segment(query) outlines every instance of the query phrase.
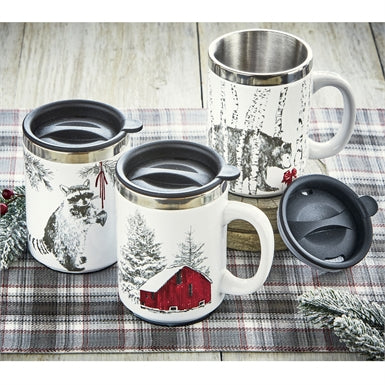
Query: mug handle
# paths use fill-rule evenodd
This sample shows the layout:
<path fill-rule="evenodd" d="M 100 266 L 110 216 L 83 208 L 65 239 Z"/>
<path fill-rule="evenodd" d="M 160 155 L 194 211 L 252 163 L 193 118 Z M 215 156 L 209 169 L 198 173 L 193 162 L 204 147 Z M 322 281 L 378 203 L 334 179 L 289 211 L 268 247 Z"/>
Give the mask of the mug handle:
<path fill-rule="evenodd" d="M 341 93 L 343 97 L 344 108 L 341 126 L 333 138 L 325 142 L 317 142 L 309 138 L 308 137 L 309 151 L 309 159 L 315 159 L 326 158 L 335 155 L 342 150 L 350 139 L 353 131 L 356 113 L 355 101 L 349 83 L 336 73 L 320 71 L 314 73 L 313 78 L 313 94 L 321 88 L 328 86 L 336 87 Z"/>
<path fill-rule="evenodd" d="M 253 293 L 261 287 L 265 281 L 270 271 L 273 259 L 274 249 L 274 236 L 271 224 L 266 215 L 259 209 L 249 204 L 233 201 L 229 201 L 225 207 L 223 215 L 224 227 L 233 220 L 240 219 L 247 221 L 256 229 L 260 240 L 261 250 L 259 266 L 257 272 L 253 277 L 244 279 L 236 277 L 227 269 L 224 271 L 220 287 L 220 291 L 225 294 L 244 295 Z"/>

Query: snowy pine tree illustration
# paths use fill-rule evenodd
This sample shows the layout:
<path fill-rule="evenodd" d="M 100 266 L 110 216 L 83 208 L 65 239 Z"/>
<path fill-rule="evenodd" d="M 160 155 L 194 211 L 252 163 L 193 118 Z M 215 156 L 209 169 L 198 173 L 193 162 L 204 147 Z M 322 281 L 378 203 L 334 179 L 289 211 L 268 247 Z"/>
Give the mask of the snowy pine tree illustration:
<path fill-rule="evenodd" d="M 52 187 L 51 182 L 53 178 L 53 172 L 43 165 L 43 163 L 37 158 L 26 152 L 24 153 L 25 171 L 26 175 L 32 188 L 38 190 L 41 183 L 48 189 L 46 190 L 52 191 Z"/>
<path fill-rule="evenodd" d="M 134 215 L 129 217 L 127 221 L 127 242 L 122 246 L 120 251 L 122 257 L 119 262 L 119 277 L 123 290 L 127 292 L 135 301 L 139 301 L 139 288 L 151 278 L 166 267 L 165 259 L 161 254 L 161 244 L 155 241 L 155 232 L 147 226 L 144 216 L 137 211 Z"/>
<path fill-rule="evenodd" d="M 184 241 L 178 245 L 179 247 L 179 251 L 175 258 L 174 262 L 170 267 L 187 266 L 193 269 L 202 273 L 207 276 L 209 276 L 209 267 L 205 265 L 207 257 L 202 256 L 204 252 L 203 248 L 205 244 L 203 243 L 199 244 L 194 241 L 193 236 L 193 231 L 191 227 L 187 233 Z"/>

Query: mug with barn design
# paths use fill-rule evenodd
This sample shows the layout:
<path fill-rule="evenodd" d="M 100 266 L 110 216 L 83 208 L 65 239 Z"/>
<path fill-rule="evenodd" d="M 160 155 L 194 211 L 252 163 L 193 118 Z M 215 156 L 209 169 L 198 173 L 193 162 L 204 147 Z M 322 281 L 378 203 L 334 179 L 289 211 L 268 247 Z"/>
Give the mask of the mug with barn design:
<path fill-rule="evenodd" d="M 285 191 L 285 178 L 300 176 L 304 174 L 307 159 L 318 159 L 333 156 L 342 150 L 351 137 L 355 118 L 355 103 L 349 84 L 338 75 L 330 72 L 312 72 L 313 58 L 311 48 L 305 41 L 291 34 L 275 30 L 253 29 L 228 33 L 213 41 L 209 47 L 208 101 L 209 119 L 208 141 L 210 146 L 220 153 L 229 164 L 237 165 L 241 172 L 241 176 L 230 184 L 230 191 L 240 195 L 263 197 L 278 195 Z M 326 86 L 336 87 L 342 93 L 344 104 L 342 124 L 335 136 L 325 142 L 316 142 L 308 137 L 310 108 L 310 98 L 313 93 Z"/>
<path fill-rule="evenodd" d="M 166 140 L 144 144 L 132 149 L 121 156 L 117 163 L 116 213 L 117 225 L 118 278 L 119 294 L 124 305 L 140 318 L 153 323 L 172 326 L 196 322 L 206 317 L 220 305 L 226 293 L 240 295 L 253 293 L 263 285 L 269 273 L 273 259 L 274 239 L 271 225 L 265 214 L 255 207 L 244 203 L 228 201 L 228 182 L 237 178 L 239 172 L 234 166 L 228 166 L 218 154 L 208 147 L 188 141 Z M 234 219 L 242 219 L 249 222 L 257 229 L 261 242 L 261 254 L 258 269 L 251 278 L 237 278 L 226 267 L 226 250 L 227 224 Z"/>
<path fill-rule="evenodd" d="M 26 213 L 29 250 L 34 258 L 45 265 L 60 272 L 79 273 L 96 271 L 109 266 L 116 262 L 115 228 L 115 204 L 114 200 L 115 168 L 117 157 L 128 144 L 130 133 L 139 131 L 142 127 L 141 122 L 126 120 L 121 112 L 106 104 L 88 100 L 65 100 L 44 105 L 30 112 L 23 121 L 23 131 L 26 197 Z"/>

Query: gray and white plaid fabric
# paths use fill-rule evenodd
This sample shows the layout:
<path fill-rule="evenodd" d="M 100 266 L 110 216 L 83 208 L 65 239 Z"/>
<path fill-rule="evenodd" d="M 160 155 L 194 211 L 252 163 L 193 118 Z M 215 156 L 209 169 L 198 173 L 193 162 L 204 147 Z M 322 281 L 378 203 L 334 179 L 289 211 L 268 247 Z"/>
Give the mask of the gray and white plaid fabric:
<path fill-rule="evenodd" d="M 171 328 L 151 325 L 135 318 L 119 301 L 117 290 L 117 265 L 96 273 L 73 275 L 55 272 L 38 263 L 28 254 L 6 271 L 0 271 L 0 352 L 89 352 L 230 351 L 311 352 L 339 352 L 347 350 L 330 331 L 316 328 L 309 324 L 297 310 L 298 296 L 307 291 L 319 287 L 329 287 L 358 294 L 369 300 L 385 304 L 385 110 L 359 109 L 357 115 L 355 130 L 349 145 L 337 156 L 325 160 L 329 174 L 347 184 L 360 195 L 372 195 L 379 203 L 379 211 L 373 218 L 373 244 L 366 258 L 356 266 L 340 272 L 323 274 L 300 262 L 287 251 L 276 251 L 271 272 L 263 289 L 253 295 L 243 296 L 227 296 L 221 306 L 206 320 L 189 326 Z M 132 146 L 152 140 L 180 139 L 206 143 L 206 111 L 198 109 L 139 109 L 126 111 L 127 115 L 143 120 L 145 127 L 140 135 L 133 136 Z M 0 118 L 0 188 L 23 184 L 23 163 L 21 123 L 27 110 L 1 110 Z M 327 140 L 338 127 L 342 112 L 340 109 L 313 109 L 311 115 L 312 135 L 318 140 Z M 228 266 L 236 275 L 245 277 L 251 275 L 258 265 L 258 253 L 228 250 Z"/>

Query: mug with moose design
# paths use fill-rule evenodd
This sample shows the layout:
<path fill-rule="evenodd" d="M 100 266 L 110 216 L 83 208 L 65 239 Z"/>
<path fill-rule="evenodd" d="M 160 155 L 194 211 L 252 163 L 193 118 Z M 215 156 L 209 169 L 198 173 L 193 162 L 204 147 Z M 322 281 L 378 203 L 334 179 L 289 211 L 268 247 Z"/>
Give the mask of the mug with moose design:
<path fill-rule="evenodd" d="M 226 294 L 242 295 L 254 293 L 263 285 L 269 273 L 273 261 L 274 239 L 271 224 L 264 213 L 252 205 L 228 200 L 228 182 L 238 177 L 240 172 L 234 167 L 227 165 L 219 155 L 209 147 L 188 141 L 167 140 L 145 144 L 131 149 L 121 156 L 116 165 L 117 182 L 116 197 L 118 276 L 119 295 L 125 306 L 140 318 L 153 323 L 171 326 L 196 322 L 206 317 L 220 305 Z M 234 219 L 241 219 L 250 222 L 257 231 L 261 242 L 261 253 L 257 271 L 244 272 L 249 278 L 236 277 L 227 269 L 226 250 L 227 224 Z"/>
<path fill-rule="evenodd" d="M 129 133 L 141 130 L 142 124 L 137 121 L 126 120 L 122 113 L 109 105 L 89 100 L 65 100 L 44 105 L 33 110 L 23 120 L 23 131 L 26 197 L 26 215 L 28 234 L 28 247 L 33 257 L 40 262 L 57 271 L 69 273 L 80 273 L 96 271 L 109 266 L 116 262 L 115 228 L 115 197 L 114 193 L 115 175 L 115 165 L 119 154 L 129 143 Z"/>
<path fill-rule="evenodd" d="M 208 144 L 222 155 L 229 164 L 236 165 L 240 170 L 241 176 L 230 184 L 230 191 L 240 195 L 263 197 L 278 195 L 285 190 L 285 177 L 304 175 L 307 159 L 318 159 L 333 156 L 342 150 L 351 137 L 355 119 L 355 102 L 349 84 L 336 73 L 312 71 L 313 59 L 311 48 L 305 41 L 291 34 L 274 30 L 253 29 L 228 33 L 214 40 L 209 47 L 208 102 Z M 344 104 L 342 123 L 336 135 L 326 142 L 316 142 L 308 137 L 310 112 L 310 100 L 313 93 L 326 86 L 336 87 L 342 93 Z"/>

